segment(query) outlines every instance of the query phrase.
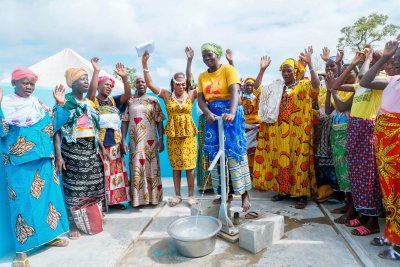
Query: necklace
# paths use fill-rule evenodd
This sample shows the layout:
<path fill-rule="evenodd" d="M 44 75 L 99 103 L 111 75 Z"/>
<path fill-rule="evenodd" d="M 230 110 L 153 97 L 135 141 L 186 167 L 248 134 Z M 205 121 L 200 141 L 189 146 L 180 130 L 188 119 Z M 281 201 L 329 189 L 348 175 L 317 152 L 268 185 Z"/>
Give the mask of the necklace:
<path fill-rule="evenodd" d="M 289 101 L 289 94 L 292 89 L 292 88 L 296 86 L 298 82 L 296 79 L 292 84 L 288 85 L 284 85 L 283 89 L 282 98 L 282 106 L 285 110 L 287 106 Z"/>
<path fill-rule="evenodd" d="M 177 98 L 175 94 L 175 92 L 172 93 L 172 98 L 176 104 L 181 108 L 179 109 L 183 109 L 183 103 L 185 103 L 187 98 L 187 93 L 185 92 L 183 97 L 180 99 Z"/>

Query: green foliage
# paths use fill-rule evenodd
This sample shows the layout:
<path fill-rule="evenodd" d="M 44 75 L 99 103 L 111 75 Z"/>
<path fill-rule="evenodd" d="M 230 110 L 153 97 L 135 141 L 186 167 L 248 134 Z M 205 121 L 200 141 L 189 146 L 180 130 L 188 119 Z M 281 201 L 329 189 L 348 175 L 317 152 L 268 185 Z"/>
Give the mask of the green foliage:
<path fill-rule="evenodd" d="M 128 67 L 124 67 L 126 68 L 126 71 L 127 77 L 132 89 L 136 88 L 135 87 L 135 81 L 134 83 L 136 76 L 136 69 L 132 67 L 133 68 Z M 116 74 L 114 72 L 114 77 L 120 79 L 120 77 Z"/>
<path fill-rule="evenodd" d="M 338 47 L 347 47 L 351 48 L 354 52 L 359 51 L 366 45 L 375 42 L 384 40 L 386 37 L 393 36 L 400 27 L 396 25 L 392 24 L 387 24 L 388 16 L 386 15 L 376 13 L 372 13 L 366 17 L 364 16 L 360 18 L 351 26 L 346 26 L 341 29 L 342 36 L 338 40 Z"/>

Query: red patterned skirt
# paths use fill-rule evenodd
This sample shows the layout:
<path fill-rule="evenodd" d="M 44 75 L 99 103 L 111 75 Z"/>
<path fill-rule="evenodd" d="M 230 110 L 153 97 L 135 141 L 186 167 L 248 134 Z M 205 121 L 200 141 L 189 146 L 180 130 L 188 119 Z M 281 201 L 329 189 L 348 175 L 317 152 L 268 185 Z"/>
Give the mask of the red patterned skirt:
<path fill-rule="evenodd" d="M 380 183 L 385 207 L 388 213 L 386 217 L 386 224 L 384 238 L 389 242 L 393 244 L 400 245 L 400 114 L 398 113 L 381 114 L 377 117 L 375 129 L 375 147 L 376 159 L 379 171 Z"/>

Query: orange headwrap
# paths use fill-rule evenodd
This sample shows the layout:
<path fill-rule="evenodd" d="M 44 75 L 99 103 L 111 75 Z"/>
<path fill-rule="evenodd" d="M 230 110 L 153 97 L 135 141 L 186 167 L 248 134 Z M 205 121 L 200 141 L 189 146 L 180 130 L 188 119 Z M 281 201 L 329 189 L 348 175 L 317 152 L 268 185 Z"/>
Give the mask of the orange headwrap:
<path fill-rule="evenodd" d="M 71 88 L 72 88 L 72 84 L 77 80 L 83 75 L 88 74 L 86 70 L 82 68 L 70 68 L 68 69 L 67 69 L 65 74 L 66 80 L 67 85 Z"/>
<path fill-rule="evenodd" d="M 304 66 L 296 60 L 292 58 L 287 58 L 281 65 L 279 71 L 282 71 L 282 69 L 284 65 L 288 65 L 292 67 L 294 69 L 295 75 L 297 80 L 301 80 L 302 79 L 305 72 L 305 66 Z"/>
<path fill-rule="evenodd" d="M 16 69 L 12 72 L 11 79 L 13 81 L 15 81 L 20 80 L 26 77 L 32 76 L 34 78 L 34 82 L 36 82 L 38 80 L 38 76 L 33 72 L 29 69 L 24 67 L 21 67 Z"/>

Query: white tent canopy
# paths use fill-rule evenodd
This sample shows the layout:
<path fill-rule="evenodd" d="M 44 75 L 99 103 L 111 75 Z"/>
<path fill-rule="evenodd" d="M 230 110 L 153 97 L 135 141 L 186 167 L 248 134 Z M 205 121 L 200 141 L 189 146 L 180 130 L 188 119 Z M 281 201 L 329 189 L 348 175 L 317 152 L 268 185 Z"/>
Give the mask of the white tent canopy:
<path fill-rule="evenodd" d="M 67 48 L 58 53 L 43 60 L 29 67 L 39 78 L 35 86 L 47 87 L 54 88 L 58 84 L 62 84 L 66 85 L 65 75 L 65 71 L 69 68 L 73 67 L 78 68 L 82 67 L 89 73 L 89 80 L 93 73 L 93 68 L 90 62 L 71 49 Z M 123 83 L 119 80 L 115 79 L 115 84 L 114 91 L 119 92 L 123 92 Z M 99 75 L 113 77 L 113 76 L 103 70 L 101 70 Z M 1 81 L 2 82 L 10 84 L 11 76 Z"/>

